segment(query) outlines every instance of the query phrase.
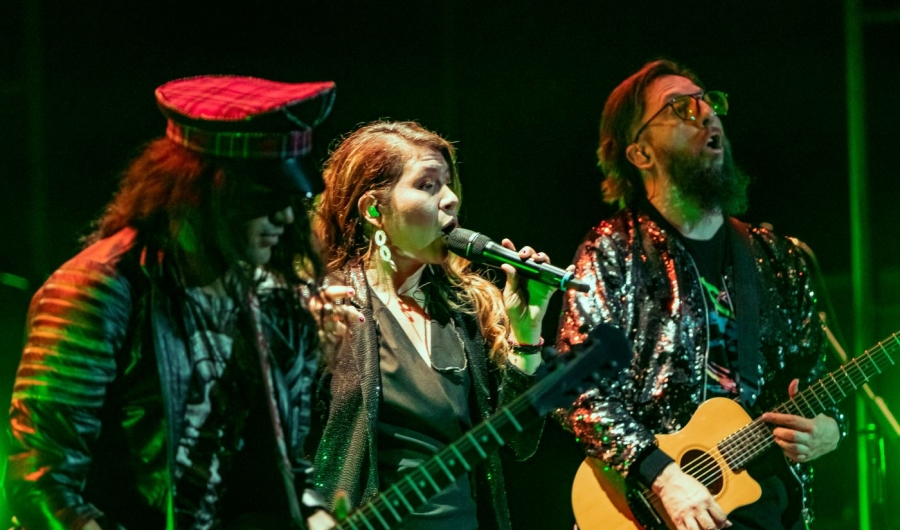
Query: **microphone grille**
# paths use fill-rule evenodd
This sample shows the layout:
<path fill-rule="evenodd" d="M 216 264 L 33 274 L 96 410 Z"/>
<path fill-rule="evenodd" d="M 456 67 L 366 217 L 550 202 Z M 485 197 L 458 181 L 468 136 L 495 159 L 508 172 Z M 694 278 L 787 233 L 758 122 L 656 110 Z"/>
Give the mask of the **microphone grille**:
<path fill-rule="evenodd" d="M 449 250 L 454 253 L 463 257 L 468 258 L 481 255 L 487 244 L 491 242 L 490 238 L 474 231 L 462 228 L 455 228 L 448 234 L 446 239 Z"/>

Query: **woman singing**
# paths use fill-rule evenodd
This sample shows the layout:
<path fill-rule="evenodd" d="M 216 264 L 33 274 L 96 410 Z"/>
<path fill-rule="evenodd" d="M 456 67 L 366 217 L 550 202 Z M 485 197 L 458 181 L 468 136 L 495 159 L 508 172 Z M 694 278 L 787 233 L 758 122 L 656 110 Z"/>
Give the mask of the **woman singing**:
<path fill-rule="evenodd" d="M 412 122 L 378 122 L 361 127 L 344 139 L 327 160 L 324 175 L 327 190 L 321 197 L 314 222 L 332 282 L 347 285 L 352 293 L 347 301 L 364 314 L 364 321 L 352 324 L 352 335 L 334 355 L 319 390 L 320 400 L 327 405 L 327 421 L 315 461 L 316 485 L 333 507 L 341 491 L 353 509 L 393 483 L 403 471 L 418 465 L 529 387 L 540 364 L 541 322 L 554 289 L 516 276 L 514 268 L 504 265 L 507 279 L 503 294 L 489 281 L 468 270 L 468 261 L 449 254 L 442 236 L 456 226 L 461 192 L 452 144 Z M 439 529 L 510 528 L 499 452 L 494 452 L 466 478 L 435 496 L 404 523 L 407 529 Z M 507 449 L 523 460 L 535 452 L 541 427 L 514 436 Z M 518 255 L 547 263 L 548 257 L 525 246 Z M 515 250 L 509 239 L 501 244 Z"/>

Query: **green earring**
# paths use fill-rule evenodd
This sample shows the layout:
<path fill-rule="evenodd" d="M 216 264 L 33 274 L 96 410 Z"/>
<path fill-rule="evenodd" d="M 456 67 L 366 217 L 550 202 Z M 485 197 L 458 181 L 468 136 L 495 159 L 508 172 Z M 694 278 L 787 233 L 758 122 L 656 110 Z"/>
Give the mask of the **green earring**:
<path fill-rule="evenodd" d="M 370 204 L 368 207 L 367 211 L 370 216 L 371 217 L 375 218 L 380 217 L 380 214 L 377 209 L 375 205 L 376 204 Z"/>

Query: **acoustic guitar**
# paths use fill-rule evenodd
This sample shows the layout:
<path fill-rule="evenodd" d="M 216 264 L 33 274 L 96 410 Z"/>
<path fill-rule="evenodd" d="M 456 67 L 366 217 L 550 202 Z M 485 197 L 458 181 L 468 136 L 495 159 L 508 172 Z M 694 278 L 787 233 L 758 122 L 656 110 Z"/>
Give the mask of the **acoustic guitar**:
<path fill-rule="evenodd" d="M 659 448 L 674 459 L 684 471 L 706 486 L 725 513 L 754 502 L 761 496 L 761 486 L 746 472 L 746 465 L 775 444 L 771 428 L 758 418 L 753 420 L 738 403 L 726 398 L 713 398 L 701 404 L 687 425 L 677 433 L 656 436 Z M 574 481 L 572 495 L 573 510 L 581 530 L 675 529 L 657 495 L 632 479 L 625 479 L 599 459 L 588 458 L 581 464 Z M 776 408 L 774 412 L 812 418 L 850 395 L 858 388 L 890 366 L 894 365 L 900 351 L 898 332 L 807 388 Z"/>

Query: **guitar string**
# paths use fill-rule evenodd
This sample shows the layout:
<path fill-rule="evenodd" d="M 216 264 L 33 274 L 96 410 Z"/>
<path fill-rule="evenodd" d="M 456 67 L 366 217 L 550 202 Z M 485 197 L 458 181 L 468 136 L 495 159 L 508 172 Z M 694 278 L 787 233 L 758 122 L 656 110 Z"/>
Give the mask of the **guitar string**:
<path fill-rule="evenodd" d="M 709 485 L 722 475 L 721 468 L 722 463 L 728 465 L 728 456 L 735 456 L 734 460 L 745 458 L 744 463 L 756 457 L 760 451 L 774 442 L 774 437 L 770 436 L 759 437 L 763 432 L 770 432 L 760 420 L 755 420 L 734 434 L 728 437 L 733 439 L 721 446 L 722 442 L 716 446 L 716 452 L 722 457 L 715 457 L 709 452 L 705 453 L 713 458 L 702 459 L 699 470 L 697 464 L 685 466 L 685 472 L 698 474 L 693 476 L 705 485 Z M 878 365 L 874 359 L 875 354 L 883 353 L 893 365 L 892 360 L 880 342 L 877 349 L 872 355 L 863 355 L 847 364 L 854 363 L 865 381 L 871 378 L 857 361 L 857 359 L 865 360 L 867 358 L 871 359 L 879 372 Z M 793 403 L 802 416 L 803 412 L 798 402 L 801 396 L 812 414 L 814 411 L 805 397 L 798 394 L 795 398 L 775 409 L 776 413 L 784 408 L 784 412 L 788 412 L 787 407 Z M 733 455 L 723 455 L 721 449 L 726 448 L 733 449 L 735 445 L 743 447 L 744 452 Z M 852 385 L 856 386 L 852 374 L 845 371 Z M 826 382 L 820 380 L 816 382 L 827 392 Z M 651 492 L 645 496 L 652 501 L 657 495 Z M 802 393 L 808 393 L 816 387 L 813 385 Z M 749 442 L 745 440 L 751 433 L 754 439 Z M 735 436 L 743 430 L 745 435 Z M 696 463 L 699 459 L 692 462 L 692 464 Z M 891 336 L 899 342 L 895 336 Z"/>
<path fill-rule="evenodd" d="M 708 487 L 721 478 L 724 478 L 723 467 L 729 467 L 727 450 L 724 455 L 722 449 L 718 445 L 711 450 L 703 453 L 711 458 L 696 459 L 685 467 L 683 471 Z M 751 455 L 744 461 L 748 461 L 756 456 L 757 452 L 769 446 L 775 441 L 769 430 L 765 427 L 765 423 L 759 420 L 755 420 L 741 429 L 744 433 L 741 437 L 745 439 L 750 435 L 754 437 L 753 441 L 728 444 L 730 449 L 737 445 L 743 445 L 743 453 L 738 453 L 733 460 Z M 658 495 L 648 489 L 645 497 L 652 502 Z M 759 436 L 764 433 L 770 434 L 763 438 Z M 781 407 L 775 410 L 779 411 Z"/>
<path fill-rule="evenodd" d="M 701 464 L 694 464 L 702 459 L 694 460 L 683 470 L 706 486 L 723 476 L 721 463 L 727 465 L 729 456 L 734 456 L 733 460 L 744 458 L 746 463 L 757 456 L 761 450 L 774 443 L 774 436 L 759 437 L 761 433 L 770 431 L 761 420 L 757 419 L 748 424 L 735 433 L 716 445 L 713 451 L 721 456 L 715 457 L 712 451 L 704 453 L 712 458 L 703 458 Z M 881 370 L 874 357 L 878 354 L 882 354 L 893 364 L 895 363 L 881 342 L 870 350 L 841 367 L 853 387 L 857 388 L 869 380 L 875 373 L 867 374 L 859 361 L 871 360 L 879 374 Z M 804 394 L 810 393 L 821 403 L 814 391 L 816 385 L 821 386 L 828 394 L 827 383 L 821 379 L 816 383 L 775 409 L 775 412 L 783 411 L 789 413 L 788 407 L 792 404 L 803 416 L 803 411 L 797 400 L 802 398 L 812 414 L 814 410 Z M 848 373 L 844 368 L 853 364 L 862 376 L 863 382 L 857 385 L 852 373 Z M 659 496 L 650 490 L 645 496 L 650 502 Z M 744 451 L 734 455 L 730 455 L 730 450 L 736 446 Z M 842 396 L 847 396 L 835 380 L 830 383 L 842 391 Z M 896 333 L 890 337 L 900 345 L 900 340 Z M 749 441 L 745 440 L 751 435 L 753 439 Z M 744 435 L 737 435 L 743 431 Z M 832 404 L 837 402 L 832 399 Z"/>
<path fill-rule="evenodd" d="M 789 401 L 784 403 L 775 410 L 777 412 L 783 408 L 785 412 L 791 412 L 787 409 L 793 404 L 800 416 L 804 414 L 803 410 L 799 403 L 800 399 L 804 402 L 810 413 L 815 413 L 815 409 L 807 398 L 807 394 L 814 397 L 824 410 L 825 406 L 816 391 L 824 390 L 833 404 L 837 403 L 841 399 L 847 395 L 833 377 L 831 381 L 821 379 Z M 861 356 L 844 366 L 855 365 L 863 379 L 866 383 L 875 373 L 867 374 L 859 361 L 871 360 L 875 366 L 875 370 L 880 372 L 879 364 L 874 360 L 877 354 L 882 353 L 893 365 L 893 361 L 887 351 L 880 344 L 875 352 L 866 352 L 869 356 Z M 742 445 L 746 447 L 748 443 L 735 433 L 724 440 L 724 444 L 720 443 L 722 449 L 731 450 L 736 445 Z M 841 398 L 836 400 L 829 390 L 829 385 L 841 391 Z M 852 374 L 846 373 L 847 377 L 854 388 L 859 387 Z M 756 421 L 740 429 L 748 431 L 755 430 Z"/>
<path fill-rule="evenodd" d="M 380 500 L 389 511 L 392 507 L 388 501 L 380 495 L 374 499 L 367 502 L 347 517 L 344 521 L 365 519 L 365 512 L 381 514 L 382 510 L 378 506 Z M 436 464 L 438 458 L 444 462 L 448 462 L 447 455 L 442 454 L 451 446 L 447 446 L 428 461 L 409 472 L 408 476 L 412 479 L 415 473 L 423 474 L 421 470 L 433 471 L 438 475 L 450 479 L 445 475 L 441 475 L 441 468 L 427 470 L 428 465 Z M 407 481 L 402 479 L 391 486 L 396 486 L 396 492 L 405 505 L 416 492 L 415 488 Z M 494 420 L 490 422 L 495 429 L 504 429 L 507 425 L 515 425 L 507 415 L 498 415 Z M 518 404 L 514 402 L 506 406 L 514 418 L 529 407 L 528 401 Z M 475 447 L 469 437 L 464 437 L 451 444 L 464 452 L 468 451 L 467 445 Z M 487 442 L 481 440 L 478 445 L 484 446 L 495 444 L 499 447 L 508 442 L 508 438 L 501 437 L 504 441 L 501 445 L 494 436 L 490 436 Z M 489 432 L 485 423 L 474 428 L 470 434 L 482 428 Z M 408 515 L 414 512 L 415 508 L 411 510 L 407 509 Z M 453 479 L 457 480 L 463 475 L 459 475 Z M 448 482 L 447 487 L 454 482 Z M 516 432 L 520 432 L 517 427 Z"/>
<path fill-rule="evenodd" d="M 727 465 L 728 455 L 723 453 L 727 453 L 736 446 L 744 451 L 733 456 L 738 458 L 750 455 L 751 459 L 755 457 L 755 452 L 774 443 L 774 436 L 767 436 L 761 439 L 758 435 L 769 430 L 765 426 L 765 422 L 757 419 L 748 424 L 724 440 L 724 446 L 721 441 L 712 451 L 705 453 L 713 459 L 703 459 L 705 469 L 701 468 L 699 472 L 704 474 L 693 477 L 705 485 L 709 485 L 705 482 L 723 476 L 721 468 L 718 464 L 723 463 Z M 867 358 L 871 360 L 877 372 L 881 372 L 880 368 L 874 358 L 875 354 L 882 353 L 893 365 L 893 360 L 880 342 L 872 353 L 868 352 L 864 355 L 854 359 L 841 367 L 850 383 L 857 389 L 852 373 L 845 371 L 845 366 L 854 365 L 862 376 L 864 384 L 876 374 L 867 375 L 865 371 L 858 361 Z M 802 416 L 802 409 L 797 399 L 803 399 L 812 414 L 813 408 L 804 394 L 810 393 L 822 404 L 813 390 L 817 385 L 813 385 L 774 410 L 788 412 L 788 408 L 792 403 Z M 829 383 L 821 379 L 816 383 L 827 392 L 833 403 L 836 403 L 827 388 Z M 363 508 L 372 508 L 375 512 L 379 513 L 374 501 L 370 501 Z M 688 473 L 697 472 L 696 466 L 687 465 L 684 470 Z M 841 391 L 843 397 L 847 396 L 832 376 L 832 384 Z M 654 492 L 650 491 L 645 497 L 651 501 L 657 496 Z M 900 341 L 895 333 L 891 338 L 900 345 Z M 750 435 L 754 437 L 751 442 L 745 441 Z M 712 453 L 719 454 L 717 458 Z M 502 415 L 499 419 L 506 419 Z M 744 434 L 739 435 L 743 430 Z M 435 455 L 440 458 L 440 454 Z"/>
<path fill-rule="evenodd" d="M 747 462 L 758 455 L 760 451 L 771 445 L 774 441 L 774 437 L 762 435 L 770 432 L 763 421 L 755 420 L 727 438 L 728 442 L 717 444 L 716 449 L 723 458 L 703 459 L 704 467 L 699 469 L 695 466 L 686 466 L 685 472 L 699 473 L 694 477 L 706 485 L 706 480 L 715 479 L 719 475 L 722 463 L 728 465 L 729 455 L 735 461 Z M 788 407 L 793 404 L 802 417 L 803 410 L 799 403 L 802 398 L 811 414 L 815 412 L 805 394 L 816 395 L 814 391 L 817 385 L 828 392 L 826 381 L 819 380 L 816 384 L 810 387 L 794 398 L 775 409 L 775 412 L 789 412 Z M 853 362 L 865 381 L 871 378 L 863 369 L 855 358 Z M 893 362 L 883 347 L 879 344 L 880 349 L 874 353 L 884 353 L 887 358 Z M 847 373 L 848 378 L 854 387 L 858 386 L 851 373 Z M 862 356 L 857 359 L 871 359 L 878 368 L 873 354 L 867 357 Z M 735 447 L 743 451 L 734 453 Z M 835 381 L 834 385 L 840 387 Z"/>

